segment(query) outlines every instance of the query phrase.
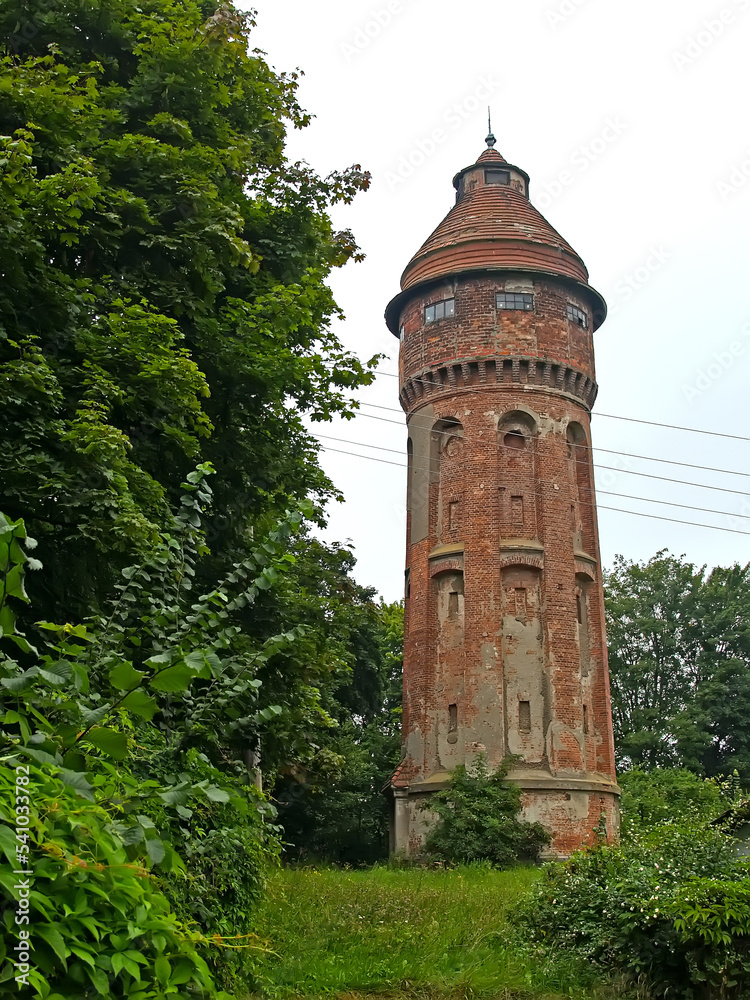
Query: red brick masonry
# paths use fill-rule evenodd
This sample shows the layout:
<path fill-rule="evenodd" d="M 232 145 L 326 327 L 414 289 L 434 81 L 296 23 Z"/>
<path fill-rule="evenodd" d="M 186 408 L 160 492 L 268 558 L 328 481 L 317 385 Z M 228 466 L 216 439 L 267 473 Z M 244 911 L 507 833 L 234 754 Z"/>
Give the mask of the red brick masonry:
<path fill-rule="evenodd" d="M 596 395 L 592 333 L 607 311 L 580 258 L 528 202 L 528 176 L 490 150 L 456 177 L 458 203 L 405 269 L 401 292 L 387 308 L 388 325 L 400 338 L 401 399 L 409 429 L 403 760 L 393 778 L 393 850 L 410 853 L 420 850 L 432 815 L 419 804 L 448 782 L 451 769 L 482 752 L 493 767 L 509 752 L 521 758 L 511 776 L 523 789 L 524 816 L 542 822 L 553 833 L 552 853 L 563 856 L 592 839 L 603 820 L 609 838 L 617 836 L 619 791 L 615 774 L 601 574 L 590 440 L 590 410 Z M 532 309 L 497 309 L 496 293 L 532 296 Z M 452 298 L 454 315 L 426 323 L 425 307 Z M 485 184 L 487 166 L 505 168 L 507 180 Z M 569 317 L 569 306 L 585 314 L 585 325 Z"/>

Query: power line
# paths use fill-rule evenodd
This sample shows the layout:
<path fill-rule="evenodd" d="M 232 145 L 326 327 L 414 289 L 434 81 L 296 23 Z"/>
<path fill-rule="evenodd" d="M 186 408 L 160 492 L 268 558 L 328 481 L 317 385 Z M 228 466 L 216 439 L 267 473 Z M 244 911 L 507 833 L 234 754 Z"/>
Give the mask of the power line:
<path fill-rule="evenodd" d="M 721 432 L 717 432 L 704 429 L 691 428 L 668 424 L 602 413 L 597 411 L 597 416 L 612 419 L 619 420 L 657 427 L 729 439 L 750 442 L 750 437 L 728 434 Z"/>
<path fill-rule="evenodd" d="M 743 519 L 750 520 L 750 515 L 739 514 L 735 514 L 731 512 L 684 504 L 676 502 L 640 497 L 628 494 L 624 494 L 603 490 L 597 488 L 595 492 L 599 495 L 613 496 L 661 505 L 676 507 L 683 509 L 715 514 L 730 517 L 738 517 Z"/>
<path fill-rule="evenodd" d="M 660 515 L 650 514 L 612 507 L 605 505 L 596 505 L 588 504 L 597 508 L 647 518 L 722 531 L 723 532 L 750 536 L 750 532 L 697 522 L 671 518 Z M 390 465 L 402 468 L 407 468 L 404 464 L 378 458 L 323 445 L 323 450 Z"/>
<path fill-rule="evenodd" d="M 627 469 L 620 469 L 616 467 L 611 467 L 594 463 L 594 468 L 663 481 L 714 491 L 718 491 L 750 498 L 750 494 L 740 491 L 718 486 L 713 486 L 685 481 Z"/>
<path fill-rule="evenodd" d="M 647 498 L 600 489 L 596 489 L 597 494 L 612 496 L 685 509 L 731 517 L 739 517 L 750 520 L 750 515 L 735 514 L 731 512 L 651 498 Z M 321 440 L 332 441 L 358 447 L 363 447 L 385 452 L 402 455 L 403 451 L 385 447 L 321 434 L 316 436 Z M 555 485 L 552 481 L 544 480 L 536 480 L 540 485 Z M 429 468 L 425 466 L 412 467 L 419 471 L 430 472 Z M 401 463 L 393 463 L 404 469 L 408 469 L 408 465 Z M 360 456 L 365 458 L 370 456 Z"/>
<path fill-rule="evenodd" d="M 619 420 L 651 426 L 735 440 L 750 442 L 750 437 L 723 433 L 697 428 L 692 428 L 622 416 L 602 413 L 597 410 L 596 416 L 610 419 Z M 482 393 L 488 390 L 482 389 L 461 388 L 455 394 L 476 393 Z M 388 372 L 379 371 L 374 374 L 400 379 L 399 375 Z M 433 386 L 432 381 L 425 379 L 416 378 L 411 381 Z"/>
<path fill-rule="evenodd" d="M 598 505 L 600 509 L 608 510 L 643 517 L 692 526 L 702 527 L 725 532 L 750 536 L 750 532 L 735 529 L 725 528 L 718 526 L 684 520 L 665 517 L 664 516 L 626 510 L 602 505 Z"/>
<path fill-rule="evenodd" d="M 592 450 L 615 455 L 658 463 L 667 464 L 747 478 L 750 478 L 750 473 L 734 470 L 723 469 L 696 464 L 624 452 L 592 445 Z M 361 405 L 394 413 L 402 413 L 401 409 L 361 401 Z M 386 422 L 396 424 L 401 427 L 406 426 L 403 421 L 393 421 L 375 417 L 368 414 L 361 413 L 360 415 L 374 419 L 380 419 Z"/>
<path fill-rule="evenodd" d="M 750 498 L 750 493 L 719 486 L 714 486 L 682 480 L 634 470 L 609 466 L 591 462 L 594 469 L 609 471 L 678 484 L 706 490 L 722 492 L 740 496 Z M 318 437 L 356 446 L 360 446 L 360 442 L 331 437 L 324 435 L 318 435 Z M 371 447 L 397 454 L 403 454 L 401 450 L 385 448 L 380 446 Z M 588 467 L 588 459 L 573 459 L 577 462 Z M 499 448 L 516 452 L 504 445 L 498 445 Z M 383 420 L 384 418 L 373 417 L 373 419 Z"/>
<path fill-rule="evenodd" d="M 750 478 L 750 473 L 743 472 L 735 470 L 729 470 L 666 459 L 629 453 L 603 448 L 593 445 L 591 450 L 609 454 L 620 455 L 624 457 L 677 466 L 747 478 Z"/>

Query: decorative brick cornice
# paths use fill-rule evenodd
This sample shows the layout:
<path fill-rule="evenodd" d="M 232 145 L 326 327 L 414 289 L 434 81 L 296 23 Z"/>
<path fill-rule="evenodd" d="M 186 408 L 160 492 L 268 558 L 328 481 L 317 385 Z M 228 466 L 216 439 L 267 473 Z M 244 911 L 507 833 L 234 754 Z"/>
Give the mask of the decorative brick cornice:
<path fill-rule="evenodd" d="M 528 387 L 572 398 L 590 411 L 593 406 L 598 390 L 595 380 L 578 369 L 544 358 L 534 358 L 526 356 L 509 356 L 491 358 L 483 357 L 455 360 L 443 366 L 427 369 L 405 378 L 401 385 L 400 400 L 403 409 L 408 412 L 427 402 L 471 388 L 488 389 L 494 387 Z"/>
<path fill-rule="evenodd" d="M 515 566 L 523 566 L 542 571 L 544 568 L 544 560 L 543 555 L 519 551 L 500 555 L 500 568 L 503 569 Z"/>
<path fill-rule="evenodd" d="M 544 570 L 544 546 L 532 540 L 504 540 L 500 546 L 500 569 L 520 565 L 539 570 Z"/>
<path fill-rule="evenodd" d="M 431 560 L 429 568 L 429 573 L 431 578 L 446 572 L 463 572 L 464 566 L 463 555 L 450 558 L 439 558 L 435 560 Z"/>
<path fill-rule="evenodd" d="M 579 552 L 574 552 L 575 566 L 576 573 L 587 577 L 594 582 L 597 580 L 597 564 L 595 558 L 585 553 Z"/>

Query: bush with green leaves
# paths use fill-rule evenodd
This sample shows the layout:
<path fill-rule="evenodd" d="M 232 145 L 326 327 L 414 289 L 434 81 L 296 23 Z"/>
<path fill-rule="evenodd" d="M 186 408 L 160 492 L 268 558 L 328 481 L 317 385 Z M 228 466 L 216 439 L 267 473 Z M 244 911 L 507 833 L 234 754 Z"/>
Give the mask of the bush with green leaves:
<path fill-rule="evenodd" d="M 204 936 L 230 944 L 242 944 L 242 935 L 251 935 L 256 910 L 266 888 L 268 871 L 275 864 L 280 846 L 277 827 L 268 801 L 249 780 L 244 765 L 238 766 L 233 778 L 215 768 L 206 755 L 194 747 L 183 754 L 161 748 L 158 734 L 141 733 L 133 760 L 134 773 L 144 782 L 148 773 L 158 777 L 163 791 L 142 806 L 162 836 L 176 851 L 181 863 L 163 877 L 163 890 L 177 916 L 187 924 L 199 927 Z M 246 947 L 225 947 L 218 951 L 214 948 L 204 952 L 210 968 L 225 988 L 234 988 L 244 977 L 248 956 Z M 205 789 L 204 794 L 196 796 L 195 789 Z"/>
<path fill-rule="evenodd" d="M 427 838 L 426 849 L 429 854 L 449 863 L 468 863 L 485 860 L 500 868 L 509 867 L 521 861 L 536 861 L 541 849 L 551 838 L 541 824 L 522 821 L 518 817 L 521 807 L 521 788 L 507 780 L 507 775 L 515 760 L 512 756 L 505 759 L 494 772 L 490 772 L 485 758 L 480 755 L 475 761 L 471 772 L 462 764 L 455 768 L 448 788 L 431 796 L 425 807 L 438 816 L 438 821 Z"/>
<path fill-rule="evenodd" d="M 118 807 L 105 807 L 78 795 L 61 769 L 43 767 L 33 762 L 20 766 L 29 783 L 23 787 L 29 802 L 28 823 L 18 836 L 15 831 L 15 784 L 18 771 L 6 755 L 0 777 L 0 850 L 7 862 L 0 867 L 0 882 L 7 900 L 13 899 L 20 881 L 30 880 L 29 926 L 33 960 L 26 978 L 15 980 L 24 970 L 15 964 L 13 947 L 24 924 L 15 925 L 16 907 L 7 904 L 3 912 L 3 938 L 0 942 L 0 996 L 21 993 L 50 1000 L 77 1000 L 94 996 L 151 1000 L 184 995 L 183 990 L 190 987 L 190 996 L 231 1000 L 228 994 L 216 993 L 207 964 L 196 948 L 207 943 L 200 933 L 188 931 L 177 919 L 156 880 L 132 854 Z M 23 880 L 14 872 L 21 868 L 28 873 Z M 93 789 L 103 787 L 95 777 Z"/>
<path fill-rule="evenodd" d="M 708 822 L 724 811 L 729 805 L 727 794 L 732 795 L 732 791 L 726 788 L 717 779 L 705 779 L 684 768 L 657 768 L 650 770 L 634 768 L 618 776 L 622 791 L 621 806 L 621 831 L 623 839 L 628 839 L 634 832 L 651 829 L 657 824 L 674 819 L 684 821 L 691 817 L 695 820 Z"/>
<path fill-rule="evenodd" d="M 683 822 L 669 821 L 646 832 L 636 832 L 622 845 L 602 845 L 574 854 L 568 862 L 548 865 L 540 882 L 515 913 L 514 925 L 521 939 L 533 948 L 551 955 L 572 954 L 603 969 L 624 974 L 646 986 L 649 996 L 712 1000 L 746 997 L 750 988 L 750 964 L 748 957 L 750 917 L 750 863 L 737 855 L 735 841 L 720 830 L 696 818 Z"/>
<path fill-rule="evenodd" d="M 195 990 L 214 995 L 206 957 L 224 984 L 234 983 L 239 963 L 216 957 L 258 944 L 249 927 L 253 905 L 262 889 L 265 868 L 278 856 L 279 840 L 272 807 L 255 788 L 242 755 L 282 709 L 264 702 L 256 672 L 296 640 L 296 630 L 254 643 L 231 619 L 236 609 L 251 606 L 260 592 L 269 589 L 289 562 L 288 541 L 303 519 L 293 512 L 208 594 L 192 595 L 195 565 L 204 550 L 201 531 L 203 510 L 210 502 L 206 465 L 189 476 L 171 535 L 161 536 L 147 563 L 127 569 L 108 618 L 96 617 L 85 625 L 37 623 L 50 640 L 33 646 L 18 627 L 17 608 L 28 602 L 23 582 L 27 569 L 41 569 L 22 522 L 0 517 L 0 755 L 8 770 L 21 765 L 32 768 L 40 805 L 28 853 L 45 884 L 32 894 L 31 932 L 51 948 L 36 986 L 39 997 L 62 994 L 69 1000 L 98 993 L 149 1000 L 178 992 L 190 979 Z M 82 917 L 71 942 L 50 933 L 71 901 L 65 871 L 72 865 L 79 878 L 73 904 Z M 14 905 L 12 839 L 13 813 L 7 810 L 0 827 L 7 863 L 0 871 L 9 914 Z M 119 965 L 114 953 L 140 952 L 129 966 Z M 61 868 L 44 867 L 50 854 Z M 142 943 L 149 936 L 157 950 Z"/>

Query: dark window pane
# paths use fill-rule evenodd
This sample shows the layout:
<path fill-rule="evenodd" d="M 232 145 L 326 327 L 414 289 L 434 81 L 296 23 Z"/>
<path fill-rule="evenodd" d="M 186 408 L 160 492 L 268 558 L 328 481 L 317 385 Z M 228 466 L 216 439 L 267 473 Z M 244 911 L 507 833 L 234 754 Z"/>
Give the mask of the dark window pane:
<path fill-rule="evenodd" d="M 577 307 L 571 304 L 568 304 L 567 309 L 567 315 L 568 319 L 576 323 L 580 326 L 586 328 L 588 324 L 587 314 Z"/>
<path fill-rule="evenodd" d="M 522 293 L 508 293 L 502 292 L 496 294 L 496 308 L 501 309 L 514 310 L 533 311 L 534 306 L 533 301 L 533 295 Z"/>
<path fill-rule="evenodd" d="M 485 184 L 499 184 L 508 185 L 510 182 L 510 175 L 508 171 L 501 170 L 487 169 L 485 172 Z"/>

